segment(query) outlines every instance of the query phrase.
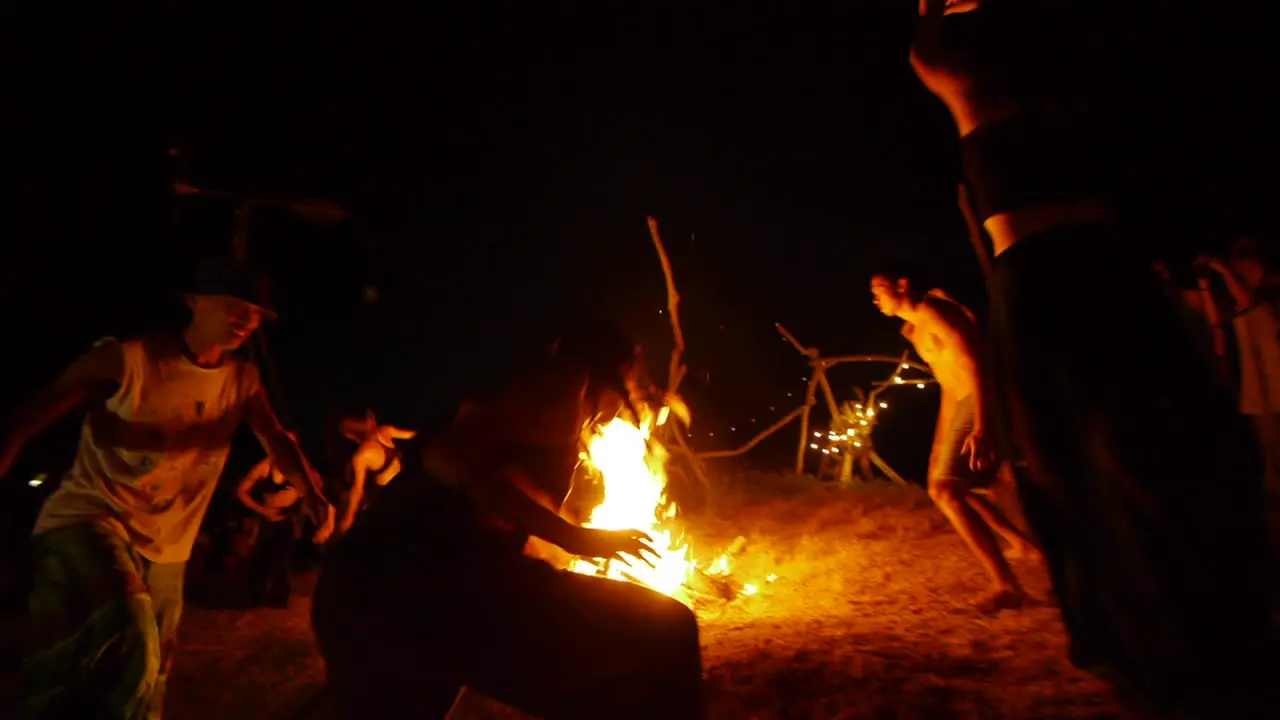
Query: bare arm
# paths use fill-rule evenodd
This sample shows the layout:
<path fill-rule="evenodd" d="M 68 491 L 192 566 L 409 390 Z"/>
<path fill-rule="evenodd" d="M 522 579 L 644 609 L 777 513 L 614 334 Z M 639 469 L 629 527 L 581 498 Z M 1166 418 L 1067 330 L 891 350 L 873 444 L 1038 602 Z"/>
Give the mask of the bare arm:
<path fill-rule="evenodd" d="M 428 450 L 430 470 L 441 475 L 443 480 L 468 491 L 484 512 L 522 531 L 554 544 L 572 553 L 580 551 L 582 537 L 587 531 L 570 523 L 545 504 L 547 498 L 534 498 L 527 489 L 536 487 L 523 469 L 503 462 L 503 452 L 491 428 L 503 426 L 486 423 L 484 410 L 477 409 L 462 419 Z"/>
<path fill-rule="evenodd" d="M 270 460 L 293 485 L 298 488 L 313 502 L 327 504 L 318 474 L 314 473 L 294 440 L 285 432 L 273 410 L 264 390 L 260 388 L 249 400 L 246 406 L 246 419 L 265 450 Z"/>
<path fill-rule="evenodd" d="M 367 453 L 361 447 L 354 455 L 352 459 L 353 484 L 346 498 L 345 505 L 342 509 L 342 517 L 339 524 L 340 531 L 344 532 L 351 527 L 362 500 L 368 471 Z"/>
<path fill-rule="evenodd" d="M 1235 273 L 1225 266 L 1220 264 L 1215 264 L 1215 268 L 1223 279 L 1226 287 L 1236 305 L 1237 313 L 1244 312 L 1253 308 L 1257 303 L 1256 295 L 1245 285 Z"/>
<path fill-rule="evenodd" d="M 42 390 L 31 400 L 18 408 L 5 420 L 0 447 L 0 477 L 6 473 L 26 442 L 74 409 L 84 404 L 88 398 L 113 384 L 122 382 L 124 374 L 124 357 L 120 344 L 112 340 L 100 343 L 76 360 L 50 385 Z"/>
<path fill-rule="evenodd" d="M 1197 282 L 1201 305 L 1205 319 L 1211 329 L 1213 348 L 1214 354 L 1221 358 L 1226 356 L 1226 346 L 1225 333 L 1222 323 L 1222 317 L 1216 301 L 1213 295 L 1208 278 L 1202 278 Z"/>
<path fill-rule="evenodd" d="M 271 462 L 269 458 L 264 458 L 249 471 L 239 483 L 237 487 L 237 496 L 244 505 L 255 512 L 265 517 L 271 517 L 275 514 L 269 509 L 254 500 L 251 492 L 255 485 L 268 477 L 271 472 Z"/>

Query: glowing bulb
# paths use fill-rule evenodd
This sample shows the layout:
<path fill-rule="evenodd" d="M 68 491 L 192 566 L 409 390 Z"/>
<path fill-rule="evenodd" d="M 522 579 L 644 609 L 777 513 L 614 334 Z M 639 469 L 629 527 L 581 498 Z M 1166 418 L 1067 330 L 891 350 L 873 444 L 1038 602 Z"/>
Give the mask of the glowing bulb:
<path fill-rule="evenodd" d="M 854 429 L 851 428 L 846 431 L 846 435 L 849 436 L 853 436 L 855 433 Z"/>
<path fill-rule="evenodd" d="M 905 363 L 904 362 L 901 366 L 901 369 L 908 369 L 910 368 L 909 364 Z"/>
<path fill-rule="evenodd" d="M 899 384 L 903 383 L 903 379 L 897 376 L 894 376 L 893 380 L 894 382 Z"/>
<path fill-rule="evenodd" d="M 872 417 L 875 415 L 875 411 L 871 409 L 867 410 L 866 414 L 868 417 Z"/>
<path fill-rule="evenodd" d="M 917 388 L 922 389 L 926 386 L 925 385 L 924 383 L 917 383 L 916 386 Z"/>
<path fill-rule="evenodd" d="M 821 433 L 819 432 L 815 432 L 813 433 L 814 437 L 821 437 Z"/>
<path fill-rule="evenodd" d="M 887 404 L 888 403 L 882 402 L 878 404 L 880 408 L 885 409 L 888 407 Z"/>
<path fill-rule="evenodd" d="M 815 443 L 811 443 L 810 447 L 813 449 L 818 449 L 818 445 Z"/>
<path fill-rule="evenodd" d="M 834 453 L 838 454 L 840 452 L 838 447 L 836 448 L 831 448 L 831 452 Z"/>
<path fill-rule="evenodd" d="M 824 449 L 822 450 L 823 454 L 829 455 L 830 454 L 830 450 L 828 449 Z"/>
<path fill-rule="evenodd" d="M 766 577 L 766 582 L 772 583 L 772 582 L 776 581 L 778 575 L 771 573 Z"/>
<path fill-rule="evenodd" d="M 856 442 L 856 441 L 852 444 L 856 447 L 862 447 L 862 445 L 860 442 Z"/>

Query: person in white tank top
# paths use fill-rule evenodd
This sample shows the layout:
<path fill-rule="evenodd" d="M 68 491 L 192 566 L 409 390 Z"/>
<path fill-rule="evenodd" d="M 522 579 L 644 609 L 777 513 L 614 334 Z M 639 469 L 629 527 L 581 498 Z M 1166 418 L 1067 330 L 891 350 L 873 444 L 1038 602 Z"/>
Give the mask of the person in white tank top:
<path fill-rule="evenodd" d="M 100 341 L 9 419 L 0 440 L 0 477 L 9 469 L 24 443 L 73 409 L 87 407 L 74 464 L 38 514 L 33 537 L 34 581 L 30 599 L 32 641 L 23 664 L 24 717 L 36 718 L 104 717 L 159 720 L 181 609 L 185 565 L 227 457 L 233 433 L 247 421 L 276 467 L 307 495 L 307 505 L 322 525 L 316 541 L 323 541 L 332 530 L 333 513 L 323 495 L 317 475 L 279 423 L 261 384 L 258 368 L 235 354 L 265 318 L 272 318 L 261 277 L 233 261 L 212 258 L 202 263 L 186 300 L 192 317 L 182 336 Z"/>

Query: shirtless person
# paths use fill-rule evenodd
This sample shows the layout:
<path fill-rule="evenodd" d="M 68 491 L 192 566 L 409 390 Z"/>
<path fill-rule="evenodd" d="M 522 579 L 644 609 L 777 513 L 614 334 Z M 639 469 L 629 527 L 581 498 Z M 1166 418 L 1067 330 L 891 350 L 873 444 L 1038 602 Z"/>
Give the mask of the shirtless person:
<path fill-rule="evenodd" d="M 389 425 L 379 425 L 373 412 L 369 409 L 362 418 L 344 420 L 340 428 L 342 435 L 359 444 L 347 468 L 348 487 L 343 500 L 342 516 L 337 528 L 340 534 L 349 530 L 358 512 L 371 503 L 376 494 L 398 475 L 402 468 L 401 453 L 395 446 L 395 441 L 412 439 L 416 435 L 415 431 L 405 430 Z M 371 475 L 375 485 L 369 486 L 367 480 Z"/>
<path fill-rule="evenodd" d="M 313 512 L 328 514 L 319 483 L 293 440 L 283 431 L 262 388 L 258 368 L 234 353 L 271 314 L 257 278 L 245 268 L 225 260 L 204 262 L 186 298 L 192 317 L 182 335 L 102 341 L 70 365 L 55 382 L 9 418 L 0 439 L 0 476 L 8 470 L 25 442 L 71 411 L 88 406 L 74 464 L 43 507 L 35 525 L 33 543 L 35 576 L 30 598 L 31 643 L 23 665 L 24 718 L 159 719 L 182 606 L 185 565 L 227 457 L 233 435 L 243 420 L 250 425 L 274 464 L 305 494 Z"/>
<path fill-rule="evenodd" d="M 904 319 L 903 333 L 933 372 L 943 394 L 927 476 L 928 493 L 985 566 L 994 583 L 992 591 L 978 602 L 981 608 L 992 611 L 1020 606 L 1026 596 L 997 544 L 995 533 L 1004 538 L 1012 548 L 1011 554 L 1023 554 L 1033 550 L 1032 544 L 994 504 L 974 491 L 990 488 L 997 478 L 998 464 L 985 431 L 989 408 L 989 389 L 983 379 L 984 368 L 979 350 L 978 329 L 969 310 L 937 290 L 919 295 L 906 278 L 883 275 L 872 277 L 871 288 L 876 306 L 887 316 Z"/>

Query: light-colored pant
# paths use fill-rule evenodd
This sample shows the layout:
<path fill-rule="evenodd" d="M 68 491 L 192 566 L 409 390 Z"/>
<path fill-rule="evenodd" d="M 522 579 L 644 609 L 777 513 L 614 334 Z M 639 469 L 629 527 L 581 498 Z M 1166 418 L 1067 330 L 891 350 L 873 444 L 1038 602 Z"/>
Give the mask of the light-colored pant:
<path fill-rule="evenodd" d="M 23 665 L 23 715 L 30 720 L 109 718 L 113 720 L 160 720 L 167 677 L 172 663 L 183 600 L 185 563 L 156 564 L 140 556 L 127 540 L 107 527 L 85 523 L 45 531 L 33 538 L 34 583 L 30 598 L 30 643 Z"/>

